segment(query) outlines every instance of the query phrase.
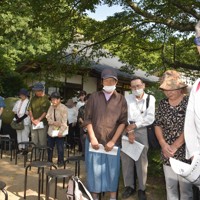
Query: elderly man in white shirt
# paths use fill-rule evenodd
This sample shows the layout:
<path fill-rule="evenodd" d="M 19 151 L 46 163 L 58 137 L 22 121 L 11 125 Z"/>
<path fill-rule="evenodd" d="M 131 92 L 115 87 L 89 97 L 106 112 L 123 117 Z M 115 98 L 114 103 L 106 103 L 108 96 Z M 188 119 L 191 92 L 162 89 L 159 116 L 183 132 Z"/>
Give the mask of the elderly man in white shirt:
<path fill-rule="evenodd" d="M 141 155 L 137 162 L 135 161 L 129 157 L 129 156 L 122 152 L 121 153 L 122 169 L 124 181 L 125 189 L 122 195 L 123 198 L 127 198 L 133 194 L 136 192 L 135 183 L 134 165 L 135 163 L 138 181 L 138 194 L 139 200 L 146 200 L 145 188 L 146 189 L 147 172 L 148 162 L 147 153 L 149 148 L 147 134 L 147 130 L 146 126 L 147 126 L 153 123 L 155 118 L 155 100 L 154 96 L 150 95 L 149 106 L 146 106 L 146 102 L 148 95 L 144 91 L 145 87 L 145 83 L 140 78 L 136 77 L 131 82 L 131 87 L 132 93 L 126 98 L 128 106 L 128 116 L 129 124 L 126 129 L 126 131 L 128 134 L 129 142 L 132 143 L 136 140 L 145 146 Z"/>

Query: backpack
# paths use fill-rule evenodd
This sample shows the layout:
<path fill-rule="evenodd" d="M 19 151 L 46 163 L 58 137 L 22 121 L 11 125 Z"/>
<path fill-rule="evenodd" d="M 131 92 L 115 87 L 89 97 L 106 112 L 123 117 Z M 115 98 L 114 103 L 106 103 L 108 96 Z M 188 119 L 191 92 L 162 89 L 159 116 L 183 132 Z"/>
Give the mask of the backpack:
<path fill-rule="evenodd" d="M 73 176 L 69 179 L 66 193 L 67 200 L 93 200 L 93 199 L 90 193 L 81 181 L 77 176 Z"/>

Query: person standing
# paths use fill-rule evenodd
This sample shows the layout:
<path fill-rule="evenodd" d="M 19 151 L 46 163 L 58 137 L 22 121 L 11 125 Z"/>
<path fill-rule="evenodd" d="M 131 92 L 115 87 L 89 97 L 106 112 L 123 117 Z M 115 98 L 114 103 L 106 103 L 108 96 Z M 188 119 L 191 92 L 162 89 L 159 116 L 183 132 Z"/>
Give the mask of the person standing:
<path fill-rule="evenodd" d="M 72 99 L 68 99 L 67 103 L 66 104 L 68 112 L 68 119 L 69 133 L 67 137 L 67 141 L 70 146 L 71 150 L 74 148 L 75 142 L 74 140 L 76 128 L 77 119 L 78 111 Z"/>
<path fill-rule="evenodd" d="M 185 129 L 184 134 L 186 146 L 186 158 L 189 159 L 193 157 L 195 152 L 200 152 L 200 104 L 199 106 L 200 98 L 200 78 L 198 78 L 193 85 L 190 93 L 189 100 L 186 113 L 185 124 Z M 196 36 L 194 41 L 196 45 L 197 49 L 200 55 L 200 20 L 196 25 L 195 27 L 196 31 Z"/>
<path fill-rule="evenodd" d="M 84 118 L 85 112 L 85 108 L 90 95 L 91 94 L 87 94 L 84 98 L 84 100 L 85 104 L 79 108 L 78 113 L 77 121 L 78 121 L 80 129 L 80 138 L 82 149 L 81 147 L 82 151 L 82 155 L 84 158 L 85 150 L 85 141 L 87 133 L 87 128 L 83 127 Z"/>
<path fill-rule="evenodd" d="M 121 151 L 122 170 L 125 188 L 122 197 L 127 198 L 133 194 L 134 194 L 136 190 L 135 185 L 136 175 L 134 172 L 134 166 L 136 167 L 136 171 L 138 180 L 138 196 L 139 200 L 146 200 L 145 188 L 146 190 L 147 173 L 148 161 L 147 154 L 149 146 L 148 145 L 147 129 L 146 127 L 154 122 L 155 116 L 155 100 L 154 96 L 150 95 L 149 105 L 146 109 L 146 103 L 148 95 L 144 92 L 145 84 L 141 78 L 136 77 L 130 81 L 130 85 L 131 91 L 132 89 L 132 94 L 128 95 L 126 99 L 128 107 L 128 120 L 129 124 L 126 128 L 127 135 L 130 143 L 136 141 L 144 145 L 144 148 L 138 160 L 139 161 L 135 161 L 126 154 Z"/>
<path fill-rule="evenodd" d="M 16 130 L 17 134 L 17 140 L 18 144 L 21 142 L 27 142 L 29 141 L 30 127 L 30 118 L 28 114 L 28 110 L 27 109 L 29 104 L 29 100 L 28 95 L 29 97 L 29 93 L 26 89 L 22 88 L 21 90 L 20 88 L 19 95 L 20 99 L 16 102 L 14 106 L 12 111 L 13 111 L 15 115 L 15 119 L 17 123 L 19 123 L 23 121 L 24 125 L 24 129 L 20 130 Z M 25 145 L 21 144 L 18 146 L 19 153 L 23 151 L 25 147 Z"/>
<path fill-rule="evenodd" d="M 156 135 L 161 147 L 161 156 L 165 178 L 166 187 L 167 195 L 167 200 L 193 200 L 192 184 L 181 176 L 176 174 L 172 169 L 170 165 L 169 158 L 172 157 L 183 162 L 189 163 L 191 161 L 185 159 L 185 152 L 184 129 L 184 123 L 186 110 L 188 102 L 188 96 L 185 95 L 187 86 L 181 79 L 180 75 L 177 71 L 173 70 L 167 70 L 164 74 L 161 80 L 160 88 L 164 93 L 166 97 L 160 101 L 156 115 L 156 119 L 154 123 L 155 127 L 155 131 Z"/>
<path fill-rule="evenodd" d="M 60 167 L 64 165 L 64 139 L 65 135 L 63 135 L 67 128 L 68 130 L 67 121 L 67 107 L 63 104 L 61 102 L 61 98 L 59 93 L 57 92 L 53 92 L 50 97 L 51 101 L 51 105 L 49 109 L 48 110 L 46 117 L 48 122 L 49 127 L 48 130 L 48 147 L 50 147 L 50 149 L 48 149 L 48 161 L 51 162 L 52 162 L 53 154 L 53 150 L 56 143 L 57 148 L 58 158 L 57 163 L 58 167 Z M 58 135 L 56 136 L 53 135 L 53 131 L 58 131 Z"/>
<path fill-rule="evenodd" d="M 4 100 L 3 97 L 0 96 L 0 130 L 1 132 L 2 121 L 1 116 L 3 112 L 3 110 L 5 106 Z"/>
<path fill-rule="evenodd" d="M 79 108 L 85 104 L 84 99 L 87 94 L 86 91 L 82 90 L 82 92 L 81 90 L 78 96 L 79 101 L 78 101 L 76 105 L 78 111 L 79 109 Z"/>
<path fill-rule="evenodd" d="M 29 110 L 29 114 L 32 124 L 31 133 L 31 137 L 32 141 L 35 145 L 39 145 L 44 146 L 47 144 L 47 125 L 46 114 L 50 106 L 50 102 L 47 95 L 45 95 L 44 89 L 45 89 L 44 85 L 41 83 L 39 82 L 35 84 L 32 89 L 35 94 L 31 99 L 30 102 L 28 109 Z M 33 129 L 33 126 L 35 126 L 39 124 L 41 121 L 43 124 L 42 129 L 41 127 L 38 129 Z"/>
<path fill-rule="evenodd" d="M 87 128 L 88 134 L 88 138 L 86 139 L 85 152 L 85 157 L 87 176 L 87 185 L 89 190 L 92 194 L 94 200 L 98 200 L 98 194 L 102 192 L 110 192 L 110 200 L 116 200 L 116 193 L 118 186 L 120 171 L 120 155 L 121 135 L 127 123 L 127 104 L 124 96 L 116 92 L 116 87 L 118 80 L 116 71 L 111 68 L 102 70 L 101 77 L 103 86 L 103 90 L 91 94 L 88 100 L 85 110 L 85 114 L 83 126 Z M 104 147 L 105 151 L 110 152 L 116 145 L 118 148 L 117 155 L 112 155 L 101 153 L 93 152 L 89 150 L 89 143 L 91 143 L 91 149 L 98 150 L 101 143 Z"/>
<path fill-rule="evenodd" d="M 198 78 L 193 85 L 190 94 L 187 108 L 186 113 L 184 129 L 184 135 L 186 147 L 186 159 L 193 159 L 194 154 L 198 152 L 200 152 L 200 108 L 199 104 L 200 100 L 200 78 Z M 199 20 L 195 27 L 196 35 L 194 42 L 196 46 L 199 53 L 200 55 L 200 22 Z M 193 195 L 194 200 L 199 200 L 200 198 L 200 194 L 199 187 L 193 185 L 193 191 L 194 197 Z"/>

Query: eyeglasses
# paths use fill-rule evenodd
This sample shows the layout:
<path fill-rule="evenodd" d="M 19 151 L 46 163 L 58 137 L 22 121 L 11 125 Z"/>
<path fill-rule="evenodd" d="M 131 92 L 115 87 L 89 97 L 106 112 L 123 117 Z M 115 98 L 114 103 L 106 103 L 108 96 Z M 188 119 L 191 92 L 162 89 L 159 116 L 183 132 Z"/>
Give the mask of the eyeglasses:
<path fill-rule="evenodd" d="M 144 85 L 141 84 L 140 85 L 136 85 L 130 87 L 133 89 L 139 89 Z"/>
<path fill-rule="evenodd" d="M 200 46 L 200 37 L 196 37 L 195 39 L 194 37 L 194 41 L 195 45 Z"/>

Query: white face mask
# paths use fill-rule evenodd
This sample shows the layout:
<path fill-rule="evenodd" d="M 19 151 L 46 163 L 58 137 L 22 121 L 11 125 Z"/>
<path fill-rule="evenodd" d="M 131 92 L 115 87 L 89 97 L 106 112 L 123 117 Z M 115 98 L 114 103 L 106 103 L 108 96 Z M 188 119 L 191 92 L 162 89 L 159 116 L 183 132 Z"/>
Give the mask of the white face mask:
<path fill-rule="evenodd" d="M 116 85 L 112 85 L 114 86 L 104 86 L 103 89 L 105 92 L 109 93 L 113 92 L 116 88 Z"/>
<path fill-rule="evenodd" d="M 141 96 L 144 92 L 144 90 L 142 88 L 137 90 L 132 90 L 132 94 L 135 96 Z"/>

